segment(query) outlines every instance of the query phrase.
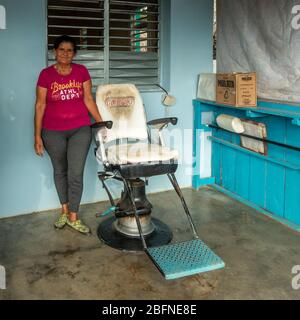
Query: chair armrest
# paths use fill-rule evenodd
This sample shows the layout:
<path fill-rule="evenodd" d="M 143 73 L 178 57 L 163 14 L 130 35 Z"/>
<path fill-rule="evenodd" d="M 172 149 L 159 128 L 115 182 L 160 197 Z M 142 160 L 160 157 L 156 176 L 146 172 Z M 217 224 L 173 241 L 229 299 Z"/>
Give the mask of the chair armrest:
<path fill-rule="evenodd" d="M 152 126 L 153 126 L 158 129 L 161 130 L 167 125 L 170 123 L 173 125 L 176 125 L 178 121 L 178 118 L 174 117 L 169 117 L 167 118 L 163 118 L 151 120 L 152 121 L 147 122 L 147 125 Z"/>
<path fill-rule="evenodd" d="M 170 122 L 172 125 L 176 125 L 178 120 L 178 118 L 174 117 L 168 117 L 170 118 L 165 118 L 155 119 L 148 122 L 147 125 L 152 127 L 151 131 L 148 131 L 148 138 L 150 143 L 157 143 L 163 146 L 165 145 L 164 139 L 162 133 L 162 129 L 164 129 Z"/>
<path fill-rule="evenodd" d="M 112 128 L 113 122 L 111 121 L 101 121 L 103 122 L 98 122 L 91 125 L 92 130 L 93 129 L 97 129 L 104 128 L 104 127 L 110 129 Z"/>

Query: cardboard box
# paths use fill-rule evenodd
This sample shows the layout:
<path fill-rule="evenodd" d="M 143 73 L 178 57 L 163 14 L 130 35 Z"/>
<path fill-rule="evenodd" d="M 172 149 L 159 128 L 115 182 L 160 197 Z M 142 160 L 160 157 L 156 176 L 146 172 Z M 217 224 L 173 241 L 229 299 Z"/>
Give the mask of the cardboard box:
<path fill-rule="evenodd" d="M 221 104 L 230 105 L 238 107 L 257 107 L 257 88 L 256 73 L 217 73 L 216 92 L 216 102 Z"/>
<path fill-rule="evenodd" d="M 198 79 L 198 83 L 197 98 L 199 99 L 212 101 L 216 101 L 216 74 L 214 73 L 200 73 Z"/>

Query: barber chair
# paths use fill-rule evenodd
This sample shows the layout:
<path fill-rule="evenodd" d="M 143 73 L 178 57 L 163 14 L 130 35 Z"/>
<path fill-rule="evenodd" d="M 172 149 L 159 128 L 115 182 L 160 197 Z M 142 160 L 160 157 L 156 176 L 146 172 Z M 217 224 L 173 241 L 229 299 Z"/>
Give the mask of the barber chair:
<path fill-rule="evenodd" d="M 178 151 L 165 146 L 162 134 L 162 130 L 170 124 L 177 125 L 177 118 L 173 117 L 154 120 L 147 122 L 143 103 L 138 90 L 133 84 L 110 84 L 97 87 L 96 102 L 104 122 L 92 124 L 96 146 L 95 153 L 96 159 L 104 166 L 104 171 L 98 172 L 98 176 L 108 195 L 111 205 L 105 212 L 97 214 L 106 218 L 99 225 L 97 232 L 99 239 L 108 245 L 116 249 L 135 252 L 144 251 L 167 280 L 206 271 L 221 268 L 225 265 L 222 260 L 216 255 L 200 240 L 187 205 L 174 174 L 178 166 Z M 145 187 L 148 177 L 166 174 L 180 199 L 193 235 L 194 240 L 171 244 L 172 232 L 168 226 L 158 219 L 151 216 L 152 206 L 146 196 Z M 112 179 L 121 182 L 123 187 L 120 199 L 116 204 L 107 182 Z"/>

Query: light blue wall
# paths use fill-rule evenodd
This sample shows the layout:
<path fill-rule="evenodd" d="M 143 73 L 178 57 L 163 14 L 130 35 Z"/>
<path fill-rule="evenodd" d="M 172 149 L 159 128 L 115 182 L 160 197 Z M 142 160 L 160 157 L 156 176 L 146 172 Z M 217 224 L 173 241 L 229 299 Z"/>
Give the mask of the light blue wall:
<path fill-rule="evenodd" d="M 204 72 L 212 72 L 213 68 L 212 51 L 213 17 L 213 0 L 203 0 L 199 1 L 195 0 L 171 0 L 171 63 L 170 67 L 171 73 L 171 90 L 177 98 L 177 103 L 172 111 L 173 114 L 179 118 L 178 126 L 183 129 L 187 130 L 186 134 L 191 137 L 188 139 L 184 139 L 185 143 L 184 146 L 186 150 L 184 154 L 185 162 L 191 162 L 192 158 L 193 138 L 192 140 L 193 118 L 193 107 L 191 101 L 191 97 L 196 97 L 198 74 Z M 177 178 L 182 186 L 192 186 L 192 164 L 188 165 L 182 165 L 177 172 Z"/>
<path fill-rule="evenodd" d="M 35 155 L 33 148 L 33 122 L 36 79 L 40 70 L 45 67 L 46 47 L 46 9 L 44 0 L 0 0 L 0 4 L 5 6 L 7 14 L 7 30 L 0 30 L 0 140 L 1 146 L 0 169 L 1 178 L 0 193 L 0 217 L 16 215 L 60 207 L 54 187 L 51 164 L 47 154 L 42 159 Z M 164 85 L 170 83 L 170 91 L 177 97 L 177 104 L 169 110 L 169 115 L 175 116 L 179 118 L 178 128 L 192 130 L 193 122 L 192 99 L 196 96 L 197 76 L 200 72 L 210 72 L 212 68 L 212 45 L 211 41 L 213 4 L 213 0 L 170 0 L 170 12 L 166 20 L 170 22 L 170 37 L 163 48 L 162 57 L 165 66 L 163 76 Z M 96 175 L 98 167 L 93 154 L 92 146 L 87 161 L 84 179 L 85 186 L 82 203 L 92 202 L 108 199 L 101 187 Z M 143 93 L 148 119 L 153 119 L 165 116 L 165 110 L 160 101 L 161 93 Z M 150 180 L 148 192 L 153 192 L 171 189 L 169 182 L 165 177 L 155 177 Z M 179 181 L 182 186 L 191 186 L 191 176 L 186 175 L 186 168 L 191 166 L 180 165 L 177 175 Z M 190 162 L 192 158 L 192 138 L 187 158 Z M 162 35 L 166 40 L 166 25 Z"/>
<path fill-rule="evenodd" d="M 36 0 L 19 1 L 15 0 L 0 0 L 0 4 L 6 7 L 6 30 L 0 30 L 0 142 L 1 146 L 0 167 L 1 186 L 0 191 L 0 216 L 6 216 L 20 214 L 57 206 L 56 199 L 53 195 L 53 185 L 48 161 L 44 159 L 44 161 L 36 157 L 33 150 L 33 125 L 35 84 L 39 70 L 45 66 L 45 48 L 46 30 L 45 7 L 44 1 Z"/>

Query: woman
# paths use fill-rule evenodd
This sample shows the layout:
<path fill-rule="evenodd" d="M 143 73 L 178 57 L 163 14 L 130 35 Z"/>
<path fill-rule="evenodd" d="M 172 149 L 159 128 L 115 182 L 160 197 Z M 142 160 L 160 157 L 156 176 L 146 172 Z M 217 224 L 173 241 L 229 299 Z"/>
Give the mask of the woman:
<path fill-rule="evenodd" d="M 72 63 L 76 53 L 76 44 L 73 38 L 64 35 L 57 38 L 54 44 L 55 64 L 42 70 L 37 83 L 35 111 L 35 151 L 37 155 L 42 156 L 44 152 L 44 146 L 50 157 L 54 171 L 54 180 L 56 188 L 62 207 L 61 213 L 54 226 L 59 229 L 63 228 L 66 224 L 78 231 L 85 234 L 89 233 L 90 229 L 79 220 L 77 215 L 82 194 L 83 182 L 83 173 L 86 159 L 91 142 L 90 113 L 96 122 L 103 121 L 93 99 L 91 91 L 92 85 L 90 75 L 83 65 Z"/>

